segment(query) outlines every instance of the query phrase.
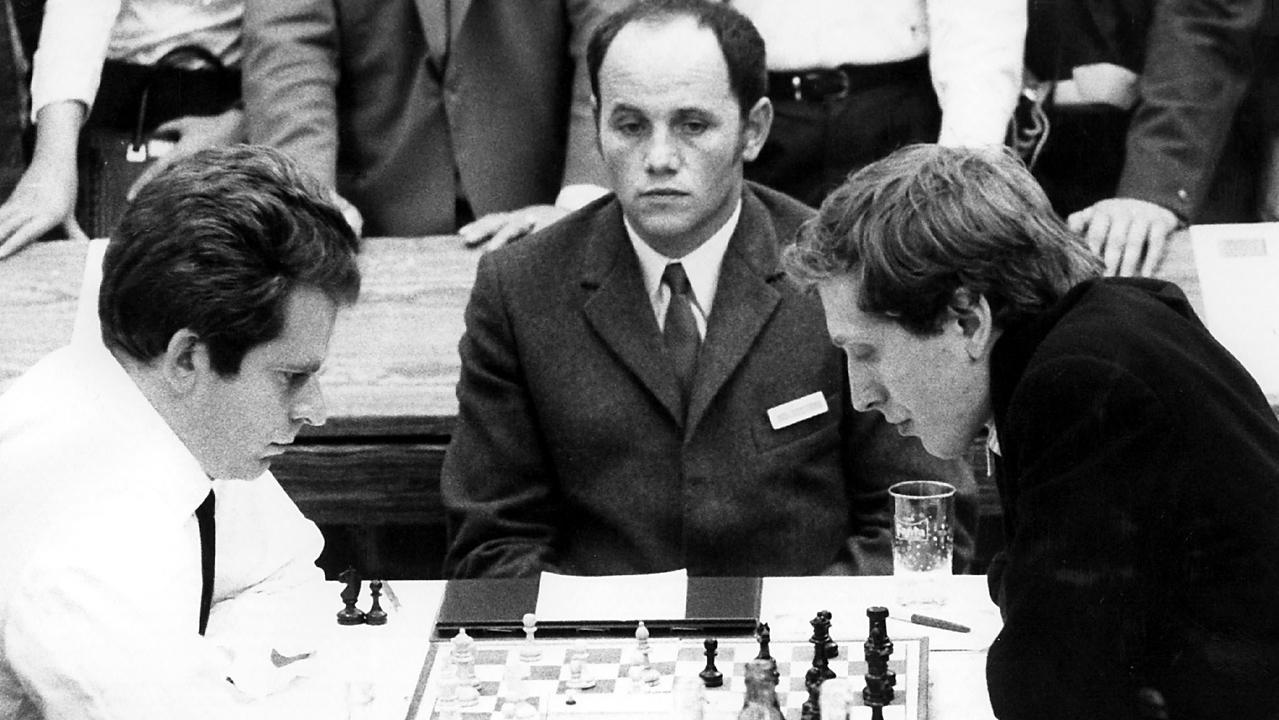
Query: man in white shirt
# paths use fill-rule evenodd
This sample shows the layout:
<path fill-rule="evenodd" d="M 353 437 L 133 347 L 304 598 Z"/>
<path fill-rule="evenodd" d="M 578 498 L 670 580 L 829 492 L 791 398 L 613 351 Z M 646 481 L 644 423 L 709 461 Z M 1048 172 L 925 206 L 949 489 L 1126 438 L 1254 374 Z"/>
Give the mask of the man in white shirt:
<path fill-rule="evenodd" d="M 726 5 L 695 0 L 641 2 L 601 22 L 587 49 L 600 151 L 614 192 L 518 244 L 487 254 L 480 262 L 460 346 L 459 419 L 440 478 L 451 533 L 445 571 L 455 576 L 526 576 L 545 570 L 587 575 L 685 570 L 692 575 L 882 574 L 891 572 L 891 507 L 886 488 L 898 479 L 941 479 L 972 486 L 963 466 L 932 459 L 874 415 L 853 413 L 840 355 L 819 336 L 824 321 L 819 302 L 787 280 L 778 267 L 778 250 L 813 212 L 788 196 L 743 181 L 743 163 L 755 156 L 768 134 L 773 112 L 764 88 L 764 43 L 748 20 Z"/>
<path fill-rule="evenodd" d="M 295 601 L 324 578 L 313 562 L 324 542 L 267 470 L 303 425 L 324 423 L 324 404 L 315 374 L 325 357 L 337 309 L 355 301 L 359 288 L 356 238 L 327 195 L 274 151 L 242 147 L 202 152 L 172 165 L 128 210 L 106 251 L 99 302 L 103 342 L 75 342 L 43 359 L 0 397 L 0 668 L 0 716 L 7 718 L 225 718 L 257 716 L 258 669 L 270 664 L 272 650 L 295 647 L 299 639 L 281 635 L 305 625 Z"/>
<path fill-rule="evenodd" d="M 746 177 L 787 193 L 815 207 L 849 173 L 907 143 L 928 142 L 967 147 L 996 147 L 1002 144 L 1020 90 L 1027 10 L 1023 0 L 792 0 L 728 0 L 757 26 L 768 47 L 768 95 L 776 111 L 773 129 L 758 159 L 747 166 Z"/>

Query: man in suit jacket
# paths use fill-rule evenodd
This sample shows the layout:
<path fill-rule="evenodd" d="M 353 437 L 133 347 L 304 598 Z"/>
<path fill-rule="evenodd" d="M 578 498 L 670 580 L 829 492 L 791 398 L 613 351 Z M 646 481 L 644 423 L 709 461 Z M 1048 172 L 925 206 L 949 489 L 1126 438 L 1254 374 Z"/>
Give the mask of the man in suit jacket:
<path fill-rule="evenodd" d="M 1101 718 L 1270 718 L 1279 701 L 1279 663 L 1279 423 L 1257 384 L 1199 321 L 1179 288 L 1152 279 L 1100 279 L 1101 263 L 1061 221 L 1024 167 L 1012 157 L 916 145 L 866 168 L 829 197 L 812 229 L 785 257 L 789 269 L 816 284 L 826 310 L 830 335 L 848 354 L 853 399 L 860 410 L 877 410 L 941 458 L 963 453 L 983 427 L 989 425 L 1005 524 L 1005 550 L 992 564 L 988 580 L 1005 622 L 988 654 L 987 678 L 994 714 L 1006 720 Z"/>
<path fill-rule="evenodd" d="M 612 0 L 563 0 L 528 2 L 496 0 L 393 0 L 375 3 L 352 0 L 248 0 L 245 13 L 244 89 L 249 140 L 286 151 L 360 210 L 366 235 L 452 234 L 474 216 L 520 210 L 511 220 L 515 231 L 563 214 L 543 206 L 556 202 L 562 184 L 601 183 L 590 124 L 589 99 L 581 56 L 591 28 Z"/>
<path fill-rule="evenodd" d="M 602 199 L 533 238 L 482 258 L 466 317 L 457 427 L 441 473 L 451 541 L 445 568 L 450 576 L 521 576 L 548 570 L 579 574 L 638 573 L 684 568 L 696 575 L 764 575 L 891 572 L 891 509 L 886 490 L 893 481 L 925 477 L 970 483 L 961 464 L 937 462 L 872 416 L 852 412 L 840 357 L 820 335 L 823 318 L 818 302 L 781 275 L 777 251 L 812 213 L 796 201 L 743 181 L 743 163 L 757 155 L 771 123 L 771 106 L 764 96 L 763 42 L 748 21 L 728 6 L 697 0 L 659 0 L 639 4 L 601 23 L 588 52 L 602 155 L 616 196 Z"/>

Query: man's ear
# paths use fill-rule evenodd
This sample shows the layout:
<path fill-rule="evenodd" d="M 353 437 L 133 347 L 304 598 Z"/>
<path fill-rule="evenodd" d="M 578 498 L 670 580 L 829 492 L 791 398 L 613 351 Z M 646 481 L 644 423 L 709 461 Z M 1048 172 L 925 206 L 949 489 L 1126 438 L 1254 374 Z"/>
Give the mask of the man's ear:
<path fill-rule="evenodd" d="M 998 336 L 993 324 L 993 315 L 987 299 L 983 296 L 962 287 L 955 290 L 949 303 L 948 310 L 965 338 L 965 348 L 971 358 L 975 360 L 984 357 Z"/>
<path fill-rule="evenodd" d="M 775 112 L 768 97 L 761 97 L 746 115 L 743 130 L 743 136 L 742 157 L 744 161 L 754 161 L 762 149 L 770 131 L 774 113 Z"/>
<path fill-rule="evenodd" d="M 194 331 L 184 328 L 179 330 L 171 337 L 163 355 L 159 359 L 161 375 L 169 389 L 177 394 L 185 394 L 195 388 L 202 376 L 211 370 L 207 347 Z"/>

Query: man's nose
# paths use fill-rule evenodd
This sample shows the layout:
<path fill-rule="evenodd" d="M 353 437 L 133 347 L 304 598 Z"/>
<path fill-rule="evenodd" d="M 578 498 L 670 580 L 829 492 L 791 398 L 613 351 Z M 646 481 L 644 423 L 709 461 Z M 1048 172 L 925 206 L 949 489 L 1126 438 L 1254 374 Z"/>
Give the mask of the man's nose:
<path fill-rule="evenodd" d="M 879 384 L 868 378 L 858 377 L 859 373 L 849 372 L 850 396 L 853 407 L 860 412 L 865 412 L 876 409 L 883 401 L 883 392 Z"/>
<path fill-rule="evenodd" d="M 327 421 L 327 409 L 318 377 L 313 376 L 307 382 L 296 397 L 292 410 L 292 420 L 302 422 L 314 426 L 321 426 Z"/>
<path fill-rule="evenodd" d="M 645 163 L 647 171 L 651 173 L 668 173 L 677 170 L 679 166 L 679 153 L 672 133 L 665 129 L 659 128 L 654 131 L 650 138 L 645 155 Z"/>

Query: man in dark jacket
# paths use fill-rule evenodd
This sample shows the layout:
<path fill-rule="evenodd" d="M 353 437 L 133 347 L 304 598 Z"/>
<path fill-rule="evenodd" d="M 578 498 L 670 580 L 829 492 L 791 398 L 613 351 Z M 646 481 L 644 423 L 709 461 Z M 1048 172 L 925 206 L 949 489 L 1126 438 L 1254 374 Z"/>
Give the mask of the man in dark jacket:
<path fill-rule="evenodd" d="M 834 193 L 785 259 L 792 273 L 817 284 L 833 341 L 848 354 L 851 395 L 857 410 L 876 410 L 939 457 L 956 456 L 987 426 L 996 459 L 1007 541 L 988 578 L 1006 623 L 987 656 L 992 707 L 1000 718 L 1272 718 L 1279 698 L 1279 511 L 1279 424 L 1253 378 L 1207 331 L 1176 286 L 1149 279 L 1099 279 L 1100 263 L 1057 217 L 1043 193 L 1017 161 L 1005 155 L 915 145 L 867 168 Z"/>

